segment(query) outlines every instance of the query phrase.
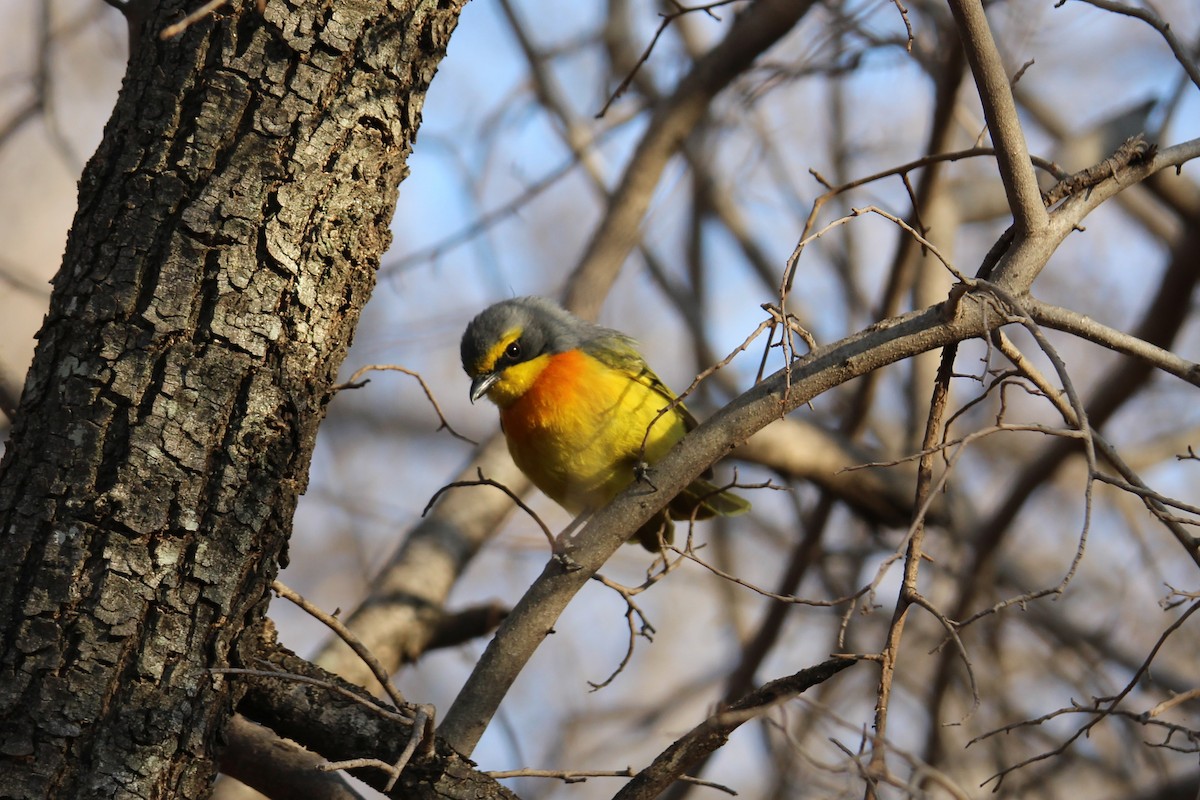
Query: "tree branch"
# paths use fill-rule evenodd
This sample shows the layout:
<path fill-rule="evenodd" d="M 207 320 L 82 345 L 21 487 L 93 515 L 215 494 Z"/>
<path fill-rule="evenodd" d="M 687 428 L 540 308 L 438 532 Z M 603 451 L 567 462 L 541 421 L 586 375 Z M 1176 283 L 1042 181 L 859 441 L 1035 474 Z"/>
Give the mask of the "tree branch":
<path fill-rule="evenodd" d="M 834 675 L 856 663 L 856 658 L 833 658 L 813 667 L 802 670 L 790 676 L 771 681 L 734 703 L 710 716 L 666 749 L 614 796 L 614 800 L 654 800 L 694 764 L 724 745 L 731 733 L 747 721 L 753 719 L 772 708 L 797 696 L 812 687 L 827 681 Z"/>
<path fill-rule="evenodd" d="M 652 470 L 653 486 L 638 481 L 589 519 L 585 527 L 564 543 L 564 555 L 550 559 L 539 576 L 502 624 L 443 720 L 440 733 L 455 750 L 469 756 L 520 671 L 552 627 L 572 597 L 633 532 L 703 471 L 763 427 L 830 388 L 894 362 L 954 342 L 988 333 L 1007 321 L 985 302 L 970 302 L 960 287 L 946 304 L 892 318 L 811 353 L 747 391 L 692 432 Z M 1036 275 L 1053 251 L 1038 248 L 1007 254 L 1011 264 L 1025 274 Z M 1185 148 L 1153 161 L 1161 169 L 1185 154 Z M 1144 178 L 1151 165 L 1132 167 Z"/>
<path fill-rule="evenodd" d="M 244 663 L 259 664 L 273 673 L 299 676 L 305 683 L 280 677 L 238 677 L 246 689 L 238 710 L 253 720 L 331 760 L 373 759 L 392 764 L 411 737 L 411 724 L 403 721 L 403 716 L 380 706 L 380 713 L 364 713 L 364 705 L 378 707 L 378 701 L 361 688 L 348 683 L 310 663 L 275 642 L 273 629 L 268 621 L 254 637 L 247 636 L 242 648 Z M 401 776 L 394 796 L 415 800 L 486 798 L 493 800 L 516 800 L 516 796 L 440 742 L 430 742 L 430 752 L 417 751 Z M 354 775 L 381 791 L 389 775 L 376 769 L 355 770 Z"/>
<path fill-rule="evenodd" d="M 1077 0 L 1097 8 L 1141 20 L 1149 25 L 1160 34 L 1189 78 L 1196 87 L 1200 89 L 1200 67 L 1193 56 L 1172 30 L 1170 25 L 1150 8 L 1135 7 L 1109 0 Z M 1061 0 L 1055 6 L 1061 6 L 1066 0 Z"/>
<path fill-rule="evenodd" d="M 911 355 L 982 333 L 1000 323 L 999 319 L 987 319 L 985 304 L 959 303 L 946 321 L 947 308 L 937 307 L 897 317 L 818 350 L 788 369 L 780 371 L 730 403 L 686 437 L 652 472 L 653 489 L 646 483 L 635 483 L 589 519 L 585 527 L 564 543 L 565 558 L 552 558 L 501 626 L 443 720 L 440 733 L 455 750 L 469 756 L 515 678 L 573 596 L 634 531 L 710 465 L 762 427 L 829 388 Z"/>
<path fill-rule="evenodd" d="M 696 64 L 690 73 L 681 80 L 673 94 L 658 105 L 609 203 L 608 208 L 571 277 L 565 304 L 585 318 L 595 318 L 599 305 L 637 241 L 641 222 L 667 163 L 709 108 L 712 99 L 766 50 L 792 29 L 814 4 L 814 0 L 759 0 L 749 6 L 738 16 L 726 37 Z"/>
<path fill-rule="evenodd" d="M 1200 386 L 1200 364 L 1186 360 L 1170 351 L 1146 341 L 1137 336 L 1102 324 L 1084 314 L 1028 297 L 1023 304 L 1033 320 L 1046 327 L 1070 333 L 1114 351 L 1134 357 L 1147 365 L 1173 375 L 1195 386 Z"/>
<path fill-rule="evenodd" d="M 991 280 L 1016 295 L 1022 295 L 1026 293 L 1059 244 L 1078 227 L 1090 212 L 1109 199 L 1125 189 L 1169 168 L 1176 168 L 1200 156 L 1200 137 L 1155 152 L 1151 157 L 1130 162 L 1114 170 L 1107 178 L 1088 186 L 1087 190 L 1068 196 L 1053 212 L 1047 234 L 1035 237 L 1015 237 L 1014 242 L 1000 258 L 993 271 Z"/>
<path fill-rule="evenodd" d="M 270 729 L 255 724 L 236 713 L 225 728 L 226 746 L 219 765 L 222 773 L 269 797 L 303 797 L 312 800 L 364 800 L 340 776 L 317 769 L 326 760 L 289 740 L 281 739 Z"/>
<path fill-rule="evenodd" d="M 950 0 L 949 4 L 960 30 L 960 35 L 977 87 L 991 136 L 996 146 L 999 171 L 1013 214 L 1019 238 L 1043 231 L 1048 225 L 1048 217 L 1035 176 L 1013 96 L 1009 79 L 980 0 Z"/>

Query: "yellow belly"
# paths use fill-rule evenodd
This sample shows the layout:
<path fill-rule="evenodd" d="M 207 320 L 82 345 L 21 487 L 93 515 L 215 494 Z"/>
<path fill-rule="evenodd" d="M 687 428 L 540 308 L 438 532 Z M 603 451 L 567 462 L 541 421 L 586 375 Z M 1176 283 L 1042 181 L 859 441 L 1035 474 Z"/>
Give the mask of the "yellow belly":
<path fill-rule="evenodd" d="M 522 395 L 500 411 L 508 445 L 517 466 L 545 493 L 573 514 L 598 509 L 635 479 L 635 472 L 647 428 L 669 400 L 646 384 L 607 367 L 582 352 L 572 351 L 551 357 Z M 658 461 L 687 431 L 682 417 L 672 411 L 660 417 L 646 441 L 645 462 Z"/>

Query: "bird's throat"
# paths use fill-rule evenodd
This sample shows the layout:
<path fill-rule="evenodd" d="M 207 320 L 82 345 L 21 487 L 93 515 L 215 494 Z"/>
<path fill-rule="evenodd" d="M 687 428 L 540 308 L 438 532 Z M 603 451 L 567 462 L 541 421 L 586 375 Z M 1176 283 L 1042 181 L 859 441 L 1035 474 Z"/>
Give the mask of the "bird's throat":
<path fill-rule="evenodd" d="M 542 355 L 533 359 L 507 367 L 487 392 L 488 398 L 502 409 L 507 409 L 523 397 L 536 383 L 550 362 L 550 355 Z"/>

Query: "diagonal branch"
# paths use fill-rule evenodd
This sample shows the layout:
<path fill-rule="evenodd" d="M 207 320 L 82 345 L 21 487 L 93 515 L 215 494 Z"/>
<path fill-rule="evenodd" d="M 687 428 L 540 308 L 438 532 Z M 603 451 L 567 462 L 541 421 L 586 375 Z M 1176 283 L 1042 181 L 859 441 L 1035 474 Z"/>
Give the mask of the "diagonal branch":
<path fill-rule="evenodd" d="M 1175 34 L 1168 23 L 1152 9 L 1132 6 L 1110 0 L 1078 0 L 1100 9 L 1127 16 L 1140 20 L 1149 25 L 1160 34 L 1191 81 L 1200 89 L 1200 66 L 1186 46 Z M 1055 5 L 1063 5 L 1064 0 Z"/>
<path fill-rule="evenodd" d="M 1070 333 L 1107 348 L 1136 358 L 1144 365 L 1162 370 L 1195 386 L 1200 386 L 1200 364 L 1187 360 L 1166 349 L 1135 335 L 1105 325 L 1084 314 L 1028 297 L 1023 304 L 1032 320 L 1046 327 Z"/>
<path fill-rule="evenodd" d="M 849 658 L 833 658 L 813 667 L 802 670 L 790 676 L 771 681 L 709 717 L 671 745 L 614 796 L 614 800 L 654 800 L 692 765 L 721 747 L 736 728 L 776 706 L 827 680 L 857 661 Z"/>
<path fill-rule="evenodd" d="M 960 34 L 976 84 L 991 135 L 996 147 L 999 170 L 1014 218 L 1018 237 L 1042 231 L 1048 226 L 1049 218 L 1041 197 L 1023 131 L 1020 124 L 1009 79 L 980 0 L 950 0 L 949 4 L 960 30 Z"/>
<path fill-rule="evenodd" d="M 1048 228 L 1041 237 L 1016 236 L 1012 244 L 1001 257 L 991 275 L 991 281 L 1020 296 L 1026 293 L 1055 250 L 1067 236 L 1077 229 L 1082 221 L 1092 210 L 1124 190 L 1170 167 L 1176 168 L 1200 155 L 1200 137 L 1135 158 L 1113 169 L 1107 177 L 1066 198 L 1053 210 Z"/>
<path fill-rule="evenodd" d="M 585 527 L 563 542 L 563 552 L 551 558 L 494 636 L 443 720 L 438 733 L 457 751 L 469 757 L 518 675 L 576 593 L 625 542 L 629 533 L 644 523 L 707 468 L 772 421 L 804 405 L 815 396 L 845 382 L 914 355 L 969 338 L 985 335 L 1008 321 L 986 303 L 963 303 L 963 290 L 953 292 L 945 304 L 887 319 L 796 360 L 731 402 L 683 439 L 652 471 L 652 482 L 636 482 L 589 519 Z M 1052 251 L 1020 250 L 1008 262 L 1023 273 L 1037 275 Z M 1187 153 L 1162 151 L 1152 161 L 1160 169 Z M 1144 178 L 1152 165 L 1139 165 L 1135 170 Z"/>
<path fill-rule="evenodd" d="M 727 36 L 699 61 L 690 73 L 681 80 L 673 94 L 658 105 L 639 144 L 610 200 L 605 216 L 596 230 L 571 278 L 565 304 L 585 318 L 595 318 L 602 300 L 637 241 L 641 223 L 665 167 L 703 116 L 708 112 L 712 99 L 750 66 L 758 56 L 782 38 L 815 5 L 814 0 L 758 0 L 738 16 Z"/>
<path fill-rule="evenodd" d="M 936 307 L 894 318 L 821 348 L 746 392 L 693 431 L 653 469 L 653 485 L 637 482 L 589 519 L 587 526 L 563 543 L 564 556 L 552 558 L 503 623 L 443 720 L 439 733 L 456 751 L 469 756 L 516 678 L 575 594 L 625 541 L 629 533 L 640 526 L 714 462 L 771 421 L 800 406 L 818 394 L 855 377 L 935 347 L 979 335 L 999 324 L 1000 319 L 985 319 L 985 304 L 959 304 L 950 310 Z"/>

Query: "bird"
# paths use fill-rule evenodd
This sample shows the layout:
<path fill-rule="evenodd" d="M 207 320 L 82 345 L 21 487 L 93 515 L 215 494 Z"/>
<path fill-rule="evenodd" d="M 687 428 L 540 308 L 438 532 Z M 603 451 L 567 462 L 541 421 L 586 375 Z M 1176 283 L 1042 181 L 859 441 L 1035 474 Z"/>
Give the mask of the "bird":
<path fill-rule="evenodd" d="M 461 341 L 461 363 L 470 380 L 471 403 L 485 396 L 498 407 L 502 429 L 513 461 L 541 491 L 574 515 L 597 511 L 640 476 L 699 423 L 650 368 L 632 338 L 616 330 L 580 319 L 545 297 L 523 296 L 496 302 L 469 321 Z M 685 489 L 629 538 L 654 553 L 673 541 L 674 521 L 743 514 L 751 508 L 747 500 L 706 480 L 708 472 Z"/>

